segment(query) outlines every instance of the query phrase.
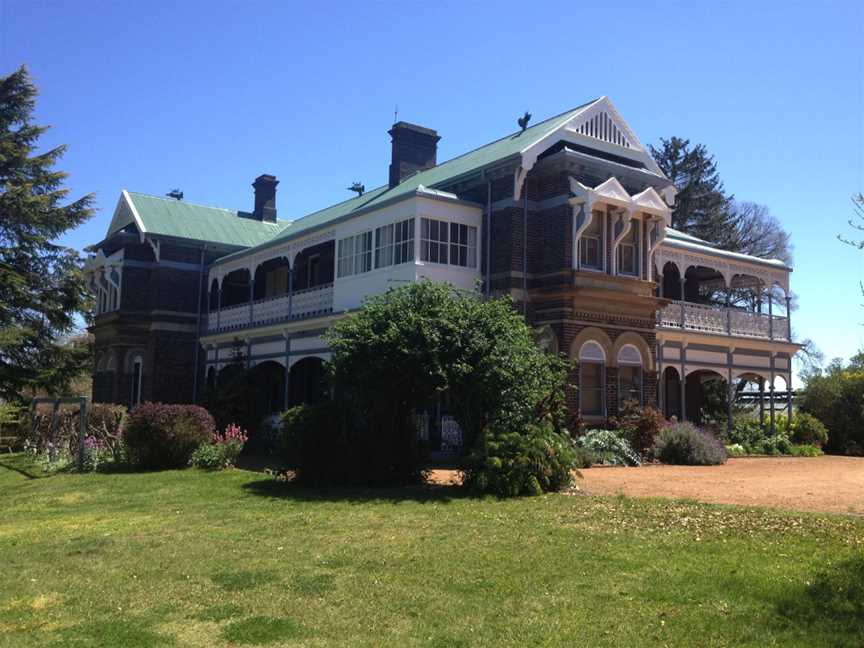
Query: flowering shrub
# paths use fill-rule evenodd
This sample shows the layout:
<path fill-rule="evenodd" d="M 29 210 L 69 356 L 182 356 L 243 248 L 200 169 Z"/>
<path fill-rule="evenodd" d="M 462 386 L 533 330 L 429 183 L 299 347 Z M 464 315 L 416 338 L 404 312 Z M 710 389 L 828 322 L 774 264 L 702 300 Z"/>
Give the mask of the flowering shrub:
<path fill-rule="evenodd" d="M 725 463 L 727 459 L 727 452 L 723 444 L 710 434 L 697 428 L 691 424 L 686 422 L 672 425 L 661 431 L 657 439 L 655 450 L 657 458 L 664 463 L 671 464 L 696 465 L 716 465 Z"/>
<path fill-rule="evenodd" d="M 227 425 L 224 433 L 213 432 L 211 436 L 211 443 L 201 445 L 191 454 L 190 464 L 203 469 L 212 470 L 219 470 L 232 467 L 235 463 L 248 439 L 246 432 L 234 423 Z"/>
<path fill-rule="evenodd" d="M 84 440 L 84 456 L 83 471 L 95 471 L 101 466 L 114 460 L 114 451 L 105 441 L 92 435 L 88 435 Z"/>
<path fill-rule="evenodd" d="M 588 431 L 577 440 L 578 445 L 592 452 L 594 463 L 598 464 L 632 466 L 638 466 L 642 463 L 639 454 L 632 448 L 623 431 L 593 429 Z"/>
<path fill-rule="evenodd" d="M 204 408 L 193 405 L 170 405 L 158 403 L 145 403 L 135 407 L 128 415 L 128 421 L 123 432 L 123 440 L 130 462 L 142 468 L 179 468 L 187 465 L 194 450 L 203 444 L 210 442 L 215 431 L 215 425 L 212 417 Z"/>
<path fill-rule="evenodd" d="M 634 400 L 626 400 L 617 417 L 610 418 L 609 425 L 612 429 L 623 432 L 625 437 L 635 451 L 644 456 L 653 448 L 657 436 L 664 423 L 664 418 L 659 409 L 650 405 L 642 407 Z"/>

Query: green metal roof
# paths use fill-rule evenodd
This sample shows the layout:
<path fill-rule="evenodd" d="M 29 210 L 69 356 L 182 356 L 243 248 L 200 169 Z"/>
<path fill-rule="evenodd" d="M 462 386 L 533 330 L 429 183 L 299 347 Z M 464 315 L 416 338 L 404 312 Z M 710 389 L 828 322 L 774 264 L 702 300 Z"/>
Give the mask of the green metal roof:
<path fill-rule="evenodd" d="M 670 239 L 676 239 L 699 244 L 710 247 L 717 247 L 714 243 L 700 239 L 692 235 L 670 227 L 666 227 L 666 237 Z"/>
<path fill-rule="evenodd" d="M 186 239 L 211 242 L 236 247 L 252 247 L 272 239 L 290 225 L 289 221 L 262 222 L 250 217 L 239 216 L 245 212 L 195 204 L 184 201 L 133 192 L 126 192 L 147 233 Z M 108 237 L 135 221 L 129 209 L 119 209 L 109 227 Z"/>
<path fill-rule="evenodd" d="M 577 113 L 596 101 L 596 99 L 536 124 L 523 131 L 517 132 L 408 177 L 395 187 L 382 186 L 353 198 L 292 221 L 291 226 L 270 240 L 262 243 L 257 247 L 264 247 L 297 237 L 308 231 L 345 217 L 361 210 L 371 209 L 416 193 L 420 186 L 435 187 L 470 173 L 475 172 L 516 155 L 535 142 L 541 139 L 570 120 Z M 245 250 L 228 256 L 232 258 L 250 252 Z M 223 256 L 217 263 L 228 258 Z"/>

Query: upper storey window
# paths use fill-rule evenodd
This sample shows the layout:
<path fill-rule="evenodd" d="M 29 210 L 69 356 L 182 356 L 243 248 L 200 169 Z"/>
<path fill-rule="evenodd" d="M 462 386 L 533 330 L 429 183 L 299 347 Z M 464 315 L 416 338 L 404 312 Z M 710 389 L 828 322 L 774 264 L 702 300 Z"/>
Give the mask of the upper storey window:
<path fill-rule="evenodd" d="M 378 268 L 401 264 L 413 260 L 414 256 L 414 219 L 408 219 L 402 221 L 377 228 L 375 232 L 375 267 Z"/>
<path fill-rule="evenodd" d="M 638 276 L 639 263 L 639 244 L 640 222 L 633 219 L 630 230 L 619 245 L 617 261 L 618 269 L 619 274 Z"/>
<path fill-rule="evenodd" d="M 581 236 L 579 243 L 580 267 L 598 270 L 602 270 L 602 216 L 595 213 L 591 223 Z"/>
<path fill-rule="evenodd" d="M 421 261 L 446 264 L 472 268 L 477 268 L 477 228 L 472 226 L 435 220 L 426 218 L 421 218 Z"/>
<path fill-rule="evenodd" d="M 372 232 L 368 231 L 357 235 L 341 239 L 338 243 L 338 257 L 337 272 L 339 278 L 367 272 L 372 269 Z"/>

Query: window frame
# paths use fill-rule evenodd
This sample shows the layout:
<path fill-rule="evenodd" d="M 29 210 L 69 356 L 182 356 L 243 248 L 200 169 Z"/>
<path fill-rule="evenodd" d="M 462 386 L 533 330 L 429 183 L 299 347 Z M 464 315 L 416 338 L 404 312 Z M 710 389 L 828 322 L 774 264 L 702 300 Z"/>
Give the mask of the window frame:
<path fill-rule="evenodd" d="M 410 218 L 380 226 L 375 228 L 374 243 L 374 268 L 377 269 L 409 263 L 415 261 L 415 251 L 414 247 L 415 237 L 415 218 Z M 386 232 L 390 236 L 383 236 Z"/>
<path fill-rule="evenodd" d="M 373 269 L 374 253 L 374 231 L 371 229 L 339 239 L 337 243 L 337 278 L 345 278 L 369 272 Z M 343 254 L 344 249 L 350 247 L 350 252 Z M 363 244 L 368 242 L 368 248 Z"/>
<path fill-rule="evenodd" d="M 631 229 L 625 240 L 619 243 L 616 257 L 617 273 L 621 275 L 636 277 L 640 277 L 640 269 L 641 259 L 640 250 L 641 232 L 640 221 L 634 218 L 630 224 Z M 624 257 L 623 252 L 625 248 L 632 251 L 632 270 L 625 270 L 623 262 Z"/>
<path fill-rule="evenodd" d="M 588 340 L 580 346 L 579 357 L 579 409 L 582 416 L 601 417 L 606 415 L 607 409 L 605 384 L 606 380 L 606 354 L 602 346 L 596 340 Z M 597 367 L 597 375 L 598 385 L 589 389 L 593 392 L 597 391 L 599 408 L 597 411 L 586 411 L 584 407 L 584 397 L 588 390 L 585 386 L 583 371 L 588 367 Z M 590 354 L 595 349 L 600 353 Z"/>
<path fill-rule="evenodd" d="M 638 398 L 636 398 L 640 406 L 644 406 L 644 361 L 641 351 L 634 344 L 625 344 L 619 351 L 617 356 L 618 374 L 618 399 L 620 408 L 628 398 L 624 398 L 624 392 L 622 378 L 622 370 L 627 369 L 635 370 L 638 383 Z M 638 361 L 624 357 L 628 350 L 632 351 L 638 357 Z M 628 395 L 635 390 L 627 389 Z"/>
<path fill-rule="evenodd" d="M 592 271 L 602 271 L 602 238 L 598 235 L 587 235 L 583 234 L 580 238 L 579 245 L 579 268 Z M 596 243 L 596 250 L 597 262 L 595 266 L 586 262 L 585 257 L 587 251 L 583 249 L 583 244 L 586 248 L 588 240 Z"/>
<path fill-rule="evenodd" d="M 479 234 L 479 227 L 471 224 L 426 217 L 421 217 L 420 238 L 420 261 L 425 263 L 450 266 L 472 270 L 477 270 L 479 258 L 478 252 Z"/>

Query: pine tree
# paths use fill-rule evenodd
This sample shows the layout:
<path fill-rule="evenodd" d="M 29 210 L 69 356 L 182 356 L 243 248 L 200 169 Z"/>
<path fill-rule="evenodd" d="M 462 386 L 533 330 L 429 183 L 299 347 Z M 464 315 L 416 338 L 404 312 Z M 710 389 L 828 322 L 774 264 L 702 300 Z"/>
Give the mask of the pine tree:
<path fill-rule="evenodd" d="M 725 249 L 737 249 L 735 221 L 732 211 L 733 197 L 726 194 L 713 157 L 701 143 L 692 147 L 689 140 L 673 137 L 669 139 L 662 139 L 660 148 L 650 147 L 651 153 L 664 173 L 674 184 L 678 191 L 672 217 L 672 227 L 678 230 L 716 244 Z"/>
<path fill-rule="evenodd" d="M 37 90 L 24 66 L 12 74 L 0 78 L 0 398 L 11 400 L 20 398 L 23 390 L 57 389 L 81 371 L 81 363 L 87 361 L 79 346 L 63 343 L 75 329 L 77 315 L 85 310 L 89 299 L 80 256 L 76 250 L 58 245 L 54 241 L 65 232 L 80 225 L 92 216 L 94 196 L 90 194 L 66 204 L 69 190 L 62 187 L 67 174 L 53 168 L 67 149 L 62 145 L 46 152 L 38 151 L 38 140 L 48 128 L 32 124 Z"/>

